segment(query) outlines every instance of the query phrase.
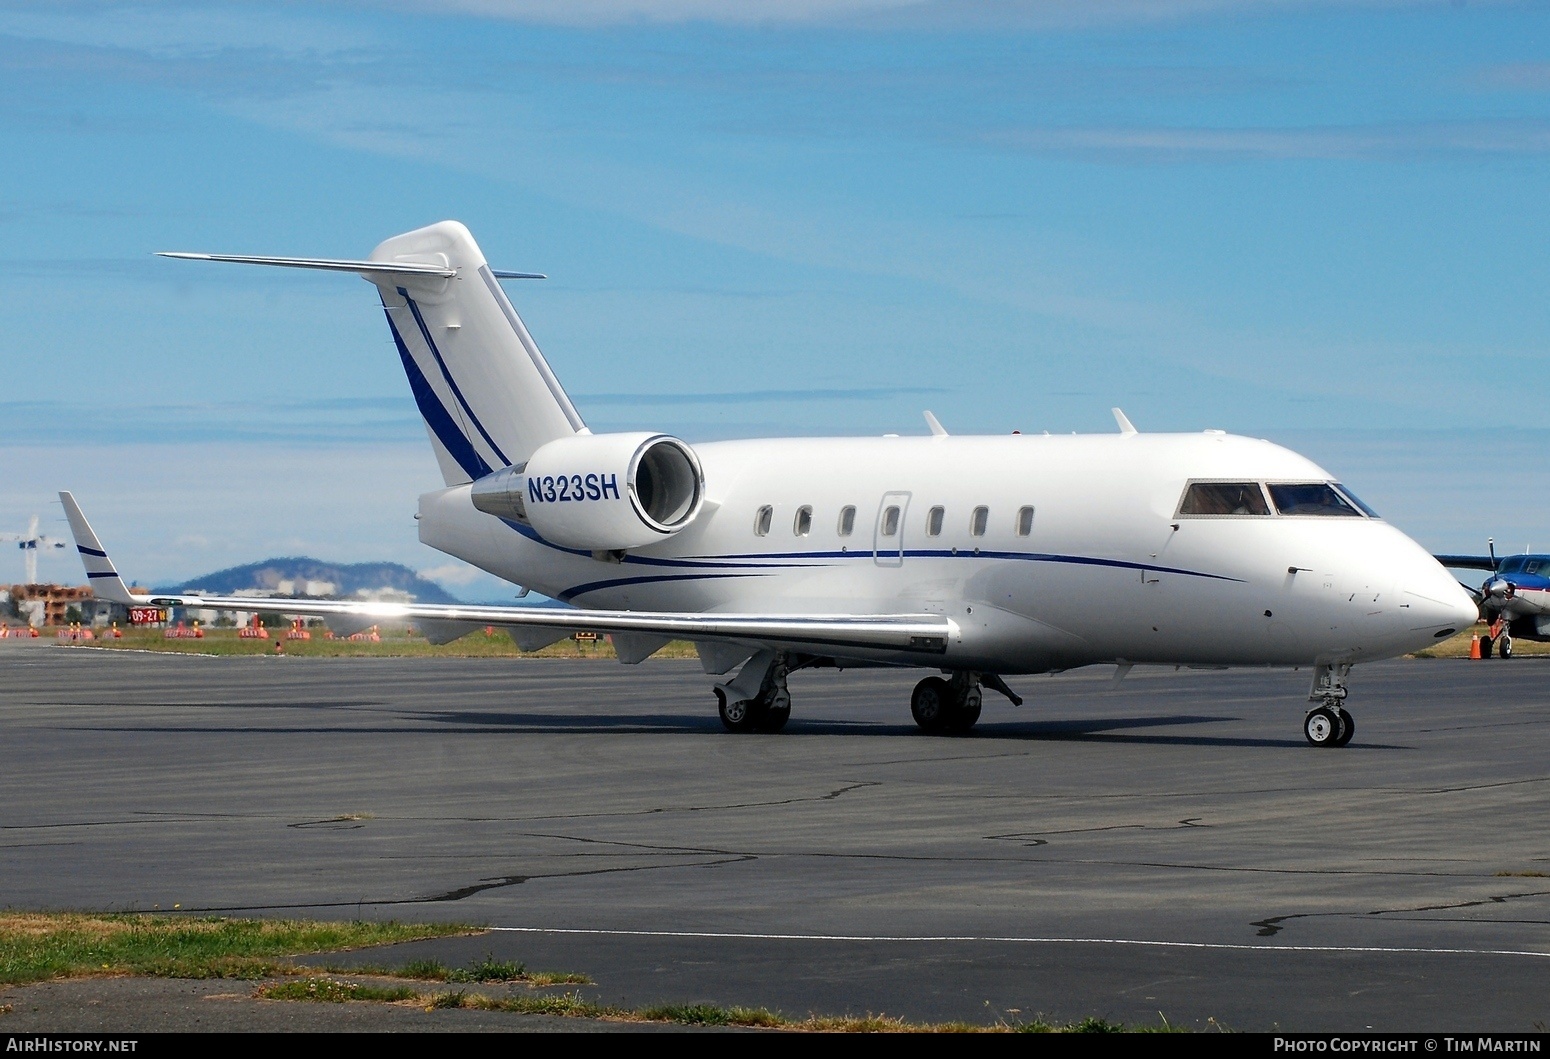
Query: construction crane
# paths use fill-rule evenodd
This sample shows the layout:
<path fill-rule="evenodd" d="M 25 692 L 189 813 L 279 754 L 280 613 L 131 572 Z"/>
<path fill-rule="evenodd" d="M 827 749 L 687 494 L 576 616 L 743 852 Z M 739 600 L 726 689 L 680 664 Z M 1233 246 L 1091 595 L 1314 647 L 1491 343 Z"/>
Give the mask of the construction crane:
<path fill-rule="evenodd" d="M 25 563 L 25 584 L 37 584 L 37 558 L 39 550 L 51 548 L 64 549 L 69 542 L 39 534 L 39 516 L 35 515 L 30 518 L 26 534 L 0 534 L 0 541 L 15 541 L 23 552 Z"/>

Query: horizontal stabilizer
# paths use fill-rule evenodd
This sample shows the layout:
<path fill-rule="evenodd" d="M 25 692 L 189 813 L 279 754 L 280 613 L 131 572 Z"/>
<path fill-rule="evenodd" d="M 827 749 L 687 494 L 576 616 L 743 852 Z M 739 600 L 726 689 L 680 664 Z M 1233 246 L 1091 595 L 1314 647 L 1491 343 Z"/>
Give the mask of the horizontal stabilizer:
<path fill-rule="evenodd" d="M 218 254 L 191 252 L 157 252 L 157 256 L 176 259 L 238 263 L 364 274 L 419 276 L 450 278 L 457 274 L 457 269 L 444 264 L 408 262 Z M 491 274 L 500 279 L 547 279 L 547 275 L 491 269 Z"/>
<path fill-rule="evenodd" d="M 374 261 L 216 254 L 185 252 L 158 252 L 157 256 L 180 259 L 239 263 L 343 272 L 423 276 L 450 278 L 456 275 L 456 270 L 444 264 L 436 264 L 405 262 L 382 262 Z"/>

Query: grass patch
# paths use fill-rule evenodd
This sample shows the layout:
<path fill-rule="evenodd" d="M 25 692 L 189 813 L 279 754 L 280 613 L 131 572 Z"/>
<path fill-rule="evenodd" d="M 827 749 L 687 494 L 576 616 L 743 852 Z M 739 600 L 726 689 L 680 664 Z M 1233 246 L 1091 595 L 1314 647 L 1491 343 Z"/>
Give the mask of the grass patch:
<path fill-rule="evenodd" d="M 180 978 L 254 978 L 299 972 L 286 958 L 300 954 L 343 950 L 476 932 L 479 928 L 461 924 L 408 924 L 393 922 L 338 922 L 62 913 L 0 913 L 0 985 L 17 985 L 60 977 L 124 974 Z"/>
<path fill-rule="evenodd" d="M 466 1009 L 625 1021 L 823 1032 L 1147 1032 L 1160 1027 L 1127 1027 L 1092 1018 L 1064 1026 L 1044 1022 L 916 1023 L 881 1015 L 790 1018 L 766 1009 L 694 1004 L 624 1008 L 594 1003 L 574 991 L 559 994 L 492 996 L 463 989 L 426 992 L 413 982 L 506 983 L 533 986 L 591 983 L 584 975 L 528 971 L 523 964 L 487 957 L 468 968 L 453 969 L 436 960 L 414 961 L 392 970 L 372 967 L 333 967 L 324 975 L 290 961 L 293 956 L 475 933 L 481 929 L 470 925 L 243 919 L 157 915 L 0 912 L 0 985 L 20 985 L 62 977 L 125 975 L 179 978 L 286 979 L 261 985 L 254 996 L 275 1001 L 413 1003 L 429 1008 Z M 332 976 L 388 978 L 389 982 L 363 983 Z M 1161 1030 L 1178 1032 L 1164 1021 Z"/>
<path fill-rule="evenodd" d="M 1181 1031 L 1164 1021 L 1160 1027 L 1128 1027 L 1092 1017 L 1072 1024 L 1051 1024 L 1041 1020 L 983 1025 L 963 1022 L 917 1023 L 883 1015 L 849 1016 L 815 1016 L 796 1020 L 762 1008 L 721 1007 L 704 1004 L 624 1008 L 594 1003 L 575 993 L 540 996 L 495 997 L 461 990 L 434 994 L 421 998 L 428 1008 L 462 1008 L 523 1014 L 701 1026 L 757 1028 L 804 1032 L 886 1033 L 932 1033 L 951 1032 L 984 1033 L 1032 1032 L 1061 1033 Z"/>
<path fill-rule="evenodd" d="M 414 988 L 405 986 L 386 987 L 347 982 L 321 977 L 309 977 L 261 987 L 256 994 L 260 998 L 277 1000 L 330 1003 L 343 1003 L 353 1001 L 398 1002 L 417 998 L 419 994 Z"/>
<path fill-rule="evenodd" d="M 468 968 L 451 968 L 437 959 L 414 960 L 397 967 L 375 966 L 329 966 L 323 969 L 331 972 L 452 983 L 519 983 L 533 986 L 588 985 L 593 983 L 588 976 L 576 973 L 528 971 L 523 963 L 496 960 L 488 954 L 483 961 Z"/>

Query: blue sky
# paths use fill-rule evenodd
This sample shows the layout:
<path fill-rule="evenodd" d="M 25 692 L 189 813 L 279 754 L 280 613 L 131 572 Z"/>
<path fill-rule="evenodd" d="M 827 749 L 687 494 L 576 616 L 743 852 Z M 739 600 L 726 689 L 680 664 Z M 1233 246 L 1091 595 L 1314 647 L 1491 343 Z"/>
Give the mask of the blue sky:
<path fill-rule="evenodd" d="M 53 489 L 74 488 L 128 571 L 163 582 L 278 553 L 406 561 L 469 598 L 498 598 L 501 588 L 414 541 L 414 495 L 440 484 L 370 289 L 356 279 L 163 261 L 159 248 L 358 257 L 387 235 L 450 216 L 468 223 L 496 267 L 548 272 L 550 281 L 509 285 L 527 323 L 594 430 L 654 427 L 699 440 L 745 435 L 912 432 L 929 406 L 953 432 L 1110 430 L 1116 403 L 1144 430 L 1226 429 L 1282 441 L 1322 462 L 1426 546 L 1475 551 L 1486 537 L 1550 549 L 1550 406 L 1542 399 L 1550 340 L 1550 4 L 1479 3 L 1034 0 L 978 4 L 900 0 L 646 0 L 275 3 L 0 3 L 0 257 L 6 268 L 0 442 L 0 529 L 20 528 L 34 511 L 62 530 Z M 72 563 L 46 558 L 44 575 L 75 579 Z"/>

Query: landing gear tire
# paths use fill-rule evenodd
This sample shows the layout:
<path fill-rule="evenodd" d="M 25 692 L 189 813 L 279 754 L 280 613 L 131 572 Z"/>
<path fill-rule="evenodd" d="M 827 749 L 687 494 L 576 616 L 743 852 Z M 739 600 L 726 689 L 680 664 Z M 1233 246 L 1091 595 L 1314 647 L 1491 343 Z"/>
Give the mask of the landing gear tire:
<path fill-rule="evenodd" d="M 1355 723 L 1354 718 L 1345 708 L 1341 708 L 1336 712 L 1341 725 L 1341 733 L 1332 745 L 1338 747 L 1344 747 L 1351 741 L 1355 731 Z"/>
<path fill-rule="evenodd" d="M 726 695 L 718 688 L 716 692 L 718 703 L 718 714 L 726 730 L 736 733 L 756 731 L 766 721 L 769 711 L 756 699 L 728 701 Z"/>
<path fill-rule="evenodd" d="M 944 727 L 946 731 L 955 734 L 965 734 L 975 725 L 981 714 L 982 702 L 978 689 L 975 689 L 964 703 L 955 703 Z"/>
<path fill-rule="evenodd" d="M 1513 642 L 1511 637 L 1503 635 L 1497 642 L 1498 655 L 1502 659 L 1507 659 L 1512 657 Z"/>
<path fill-rule="evenodd" d="M 1493 639 L 1489 636 L 1482 636 L 1480 639 L 1481 659 L 1488 659 L 1492 657 Z"/>
<path fill-rule="evenodd" d="M 790 705 L 783 708 L 770 708 L 765 711 L 762 721 L 758 724 L 758 731 L 769 733 L 779 732 L 785 727 L 790 717 Z"/>
<path fill-rule="evenodd" d="M 1305 737 L 1310 744 L 1317 747 L 1331 747 L 1341 745 L 1339 740 L 1344 730 L 1337 713 L 1328 707 L 1320 706 L 1310 711 L 1305 718 L 1304 727 Z"/>
<path fill-rule="evenodd" d="M 916 723 L 923 731 L 934 733 L 944 730 L 947 726 L 955 704 L 955 700 L 948 682 L 937 677 L 928 677 L 919 682 L 912 693 L 911 712 Z"/>

